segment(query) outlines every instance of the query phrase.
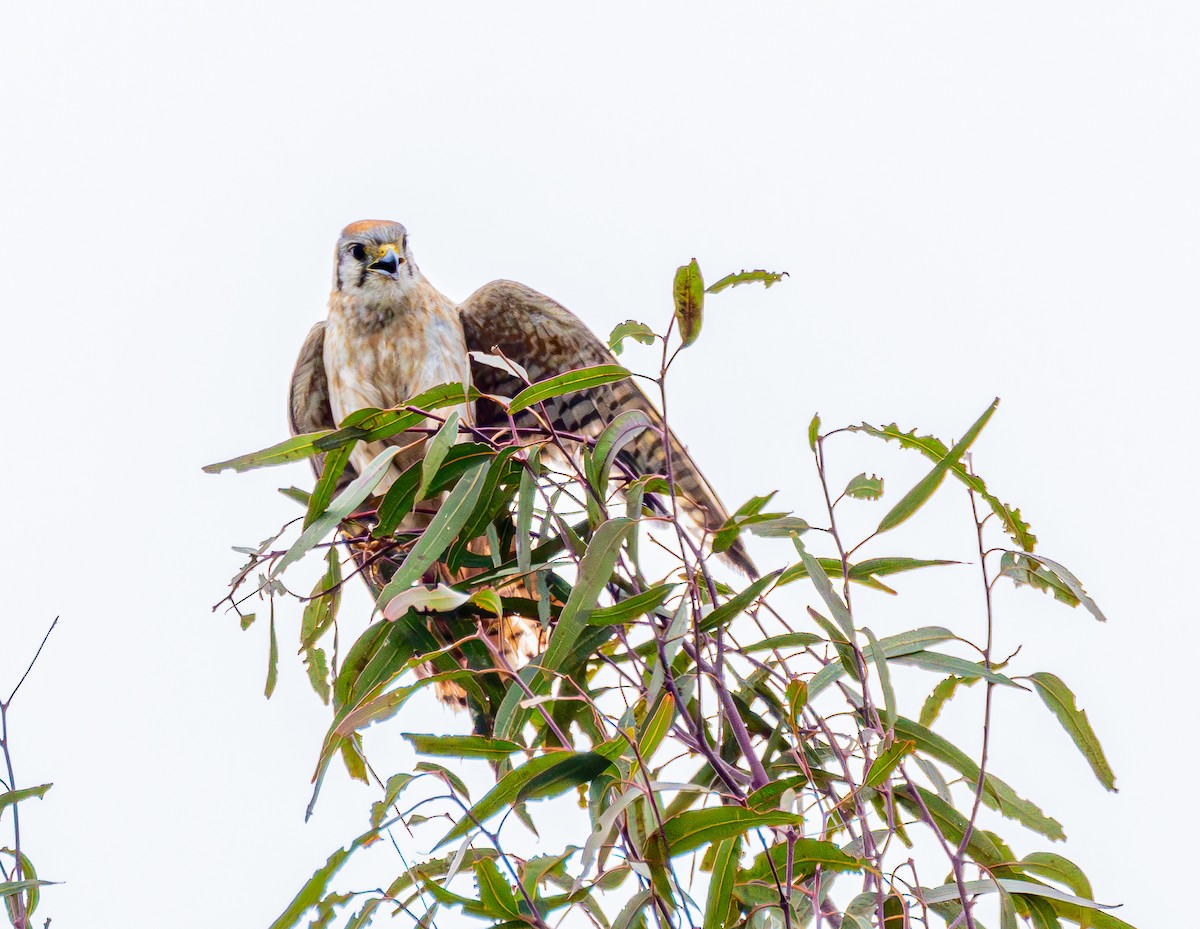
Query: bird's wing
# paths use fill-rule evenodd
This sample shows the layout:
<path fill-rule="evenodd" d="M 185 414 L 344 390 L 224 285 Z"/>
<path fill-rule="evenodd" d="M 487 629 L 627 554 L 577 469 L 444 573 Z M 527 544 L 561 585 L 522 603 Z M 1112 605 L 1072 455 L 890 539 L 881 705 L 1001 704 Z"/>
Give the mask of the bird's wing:
<path fill-rule="evenodd" d="M 497 347 L 504 356 L 522 365 L 534 382 L 572 369 L 614 362 L 611 352 L 583 322 L 557 302 L 519 283 L 497 280 L 477 290 L 460 307 L 468 350 L 492 354 Z M 623 463 L 637 474 L 667 474 L 661 417 L 642 390 L 630 379 L 612 384 L 590 388 L 548 401 L 546 405 L 556 430 L 595 437 L 615 416 L 630 409 L 642 411 L 659 430 L 647 429 L 619 453 Z M 673 474 L 684 514 L 697 528 L 715 530 L 725 523 L 729 514 L 674 432 L 667 431 Z M 493 366 L 472 362 L 472 382 L 481 392 L 512 396 L 524 385 Z M 477 403 L 477 422 L 482 426 L 508 424 L 499 408 L 485 399 Z M 757 573 L 740 539 L 724 554 L 728 561 L 749 576 Z"/>
<path fill-rule="evenodd" d="M 289 422 L 292 435 L 298 435 L 336 428 L 330 401 L 329 386 L 323 358 L 324 340 L 326 324 L 322 321 L 313 326 L 303 343 L 293 371 L 289 394 Z M 324 454 L 309 458 L 315 472 L 320 477 L 324 461 Z M 355 475 L 352 465 L 348 463 L 341 484 L 348 483 Z"/>

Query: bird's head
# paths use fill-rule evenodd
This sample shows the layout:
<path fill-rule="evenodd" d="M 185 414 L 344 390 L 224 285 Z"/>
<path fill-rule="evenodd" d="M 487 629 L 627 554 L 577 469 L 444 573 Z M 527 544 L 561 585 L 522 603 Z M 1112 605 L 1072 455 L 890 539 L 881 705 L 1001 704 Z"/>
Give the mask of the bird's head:
<path fill-rule="evenodd" d="M 419 274 L 408 248 L 407 233 L 403 224 L 387 221 L 365 220 L 350 224 L 341 233 L 336 247 L 334 285 L 335 289 L 350 296 L 365 296 L 377 299 L 404 295 Z"/>

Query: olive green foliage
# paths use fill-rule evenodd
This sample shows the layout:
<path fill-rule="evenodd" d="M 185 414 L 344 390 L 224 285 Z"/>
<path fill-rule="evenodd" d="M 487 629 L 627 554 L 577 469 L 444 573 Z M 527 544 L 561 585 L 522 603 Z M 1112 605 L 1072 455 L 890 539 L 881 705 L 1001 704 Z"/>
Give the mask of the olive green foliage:
<path fill-rule="evenodd" d="M 297 925 L 363 927 L 391 916 L 424 926 L 467 918 L 506 927 L 569 925 L 612 927 L 980 926 L 984 911 L 1001 926 L 1123 928 L 1070 859 L 1044 849 L 1018 858 L 1006 835 L 1047 846 L 1065 838 L 1059 822 L 1000 778 L 1006 759 L 988 753 L 997 687 L 1046 706 L 1106 789 L 1115 783 L 1093 727 L 1061 677 L 992 653 L 993 589 L 1004 577 L 1104 618 L 1071 571 L 1034 550 L 1038 542 L 1020 512 L 990 491 L 968 454 L 998 408 L 992 401 L 954 442 L 893 425 L 827 427 L 814 416 L 805 433 L 821 511 L 797 515 L 771 508 L 772 494 L 747 500 L 720 530 L 698 538 L 675 524 L 671 475 L 636 475 L 613 470 L 620 445 L 652 425 L 643 415 L 621 417 L 576 454 L 565 456 L 543 402 L 553 397 L 630 376 L 616 364 L 568 372 L 496 401 L 537 415 L 541 431 L 485 434 L 439 412 L 475 395 L 458 384 L 413 397 L 406 410 L 359 411 L 336 430 L 303 437 L 210 467 L 243 470 L 324 454 L 324 472 L 313 493 L 285 490 L 306 509 L 301 530 L 249 548 L 228 600 L 247 628 L 254 619 L 242 606 L 254 596 L 270 602 L 268 696 L 276 684 L 280 634 L 297 639 L 312 688 L 331 711 L 327 731 L 314 735 L 314 805 L 327 778 L 346 775 L 375 784 L 378 797 L 277 918 L 272 929 Z M 879 637 L 857 618 L 856 601 L 870 595 L 875 623 L 910 572 L 976 571 L 987 639 L 974 645 L 918 607 L 897 614 L 927 616 L 919 628 Z M 661 348 L 661 365 L 650 381 L 665 402 L 670 367 L 702 334 L 704 298 L 744 283 L 773 285 L 782 274 L 740 271 L 708 287 L 693 260 L 673 278 L 674 311 L 663 334 L 634 319 L 617 326 L 608 344 L 617 352 L 626 338 Z M 937 494 L 961 494 L 974 518 L 946 531 L 947 540 L 971 539 L 966 558 L 918 557 L 890 548 L 897 527 L 930 514 L 925 505 Z M 386 439 L 421 424 L 416 407 L 444 426 L 427 430 L 426 457 L 380 495 L 373 495 L 391 458 L 387 451 L 351 482 L 340 480 L 354 442 Z M 880 455 L 922 456 L 925 475 L 897 493 L 871 470 L 835 480 L 827 457 L 855 434 L 877 439 Z M 468 696 L 474 734 L 416 733 L 402 710 L 415 693 L 440 682 L 458 684 Z M 526 858 L 512 850 L 514 833 L 533 828 L 538 805 L 555 797 L 587 815 L 573 841 Z M 744 532 L 794 545 L 790 566 L 759 577 L 736 579 L 719 557 Z M 487 633 L 501 616 L 536 619 L 550 632 L 545 650 L 523 669 L 505 667 Z M 389 835 L 398 853 L 374 890 L 338 886 L 338 870 L 357 851 Z M 937 730 L 942 710 L 966 693 L 977 699 L 984 752 L 959 748 Z M 320 578 L 302 610 L 280 611 L 286 569 L 304 559 L 326 559 Z M 409 770 L 379 771 L 370 762 L 370 739 L 403 732 L 418 759 Z M 379 615 L 345 616 L 340 592 L 366 564 Z M 473 797 L 459 775 L 464 758 L 490 772 L 493 787 Z M 420 501 L 437 501 L 437 513 L 423 530 L 405 529 L 405 518 Z M 863 538 L 847 538 L 845 512 L 878 512 Z M 927 674 L 924 703 L 908 707 L 900 682 Z M 467 581 L 432 583 L 438 564 L 475 572 Z"/>

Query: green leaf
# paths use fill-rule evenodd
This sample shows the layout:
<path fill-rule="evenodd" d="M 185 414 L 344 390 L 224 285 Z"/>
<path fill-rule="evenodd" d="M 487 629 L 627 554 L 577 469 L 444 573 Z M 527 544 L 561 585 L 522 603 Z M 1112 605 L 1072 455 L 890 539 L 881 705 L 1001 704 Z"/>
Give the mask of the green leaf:
<path fill-rule="evenodd" d="M 470 793 L 466 785 L 458 775 L 441 765 L 432 762 L 420 761 L 414 767 L 414 771 L 422 773 L 431 773 L 443 780 L 452 790 L 465 799 L 470 803 Z"/>
<path fill-rule="evenodd" d="M 630 373 L 626 368 L 615 364 L 602 364 L 573 370 L 542 380 L 520 391 L 512 400 L 509 406 L 509 413 L 514 414 L 552 398 L 590 388 L 620 381 L 629 377 Z"/>
<path fill-rule="evenodd" d="M 652 344 L 655 338 L 655 334 L 651 328 L 645 324 L 634 320 L 626 320 L 613 328 L 608 339 L 608 346 L 610 350 L 619 355 L 623 348 L 623 343 L 626 338 L 632 338 L 639 343 L 647 345 Z"/>
<path fill-rule="evenodd" d="M 1008 784 L 991 773 L 985 775 L 982 799 L 986 806 L 1052 840 L 1065 839 L 1061 824 L 1049 817 L 1031 802 L 1018 796 Z M 973 787 L 979 776 L 979 766 L 958 748 L 940 736 L 913 721 L 900 717 L 896 720 L 895 731 L 897 737 L 914 741 L 919 751 L 952 767 Z M 990 862 L 980 860 L 984 865 Z"/>
<path fill-rule="evenodd" d="M 394 446 L 387 448 L 374 457 L 359 476 L 339 494 L 327 510 L 305 528 L 297 540 L 274 566 L 269 574 L 273 578 L 279 576 L 287 566 L 295 562 L 332 531 L 364 501 L 384 478 L 391 466 L 391 462 L 400 449 Z"/>
<path fill-rule="evenodd" d="M 1090 900 L 1094 899 L 1091 883 L 1081 869 L 1073 862 L 1057 854 L 1046 852 L 1035 852 L 1022 859 L 1016 866 L 1022 871 L 1052 880 L 1067 887 L 1077 896 Z"/>
<path fill-rule="evenodd" d="M 940 485 L 952 467 L 959 464 L 963 456 L 973 443 L 996 410 L 1000 400 L 996 399 L 968 430 L 962 439 L 936 464 L 932 470 L 905 495 L 881 521 L 876 532 L 881 533 L 897 527 L 913 515 L 932 495 Z"/>
<path fill-rule="evenodd" d="M 869 628 L 864 627 L 862 631 L 867 637 L 870 643 L 870 650 L 869 657 L 876 667 L 885 704 L 883 723 L 886 728 L 891 728 L 896 718 L 896 701 L 895 694 L 892 684 L 886 654 L 883 647 Z"/>
<path fill-rule="evenodd" d="M 557 780 L 557 774 L 576 775 L 580 774 L 579 759 L 588 756 L 597 756 L 588 763 L 588 770 L 606 769 L 613 759 L 619 756 L 625 744 L 623 739 L 618 738 L 599 746 L 591 752 L 555 751 L 536 756 L 502 777 L 492 789 L 466 813 L 434 847 L 440 847 L 464 835 L 497 813 L 512 806 L 535 779 L 551 773 L 551 779 L 539 781 L 537 787 L 541 789 L 569 789 L 573 784 L 568 776 L 562 781 Z M 555 772 L 555 768 L 562 768 L 563 772 Z M 599 767 L 602 759 L 604 767 Z"/>
<path fill-rule="evenodd" d="M 1027 678 L 1035 687 L 1042 700 L 1055 716 L 1088 762 L 1097 778 L 1109 791 L 1116 792 L 1114 774 L 1106 759 L 1101 745 L 1084 711 L 1076 706 L 1075 695 L 1060 678 L 1050 672 L 1036 672 Z"/>
<path fill-rule="evenodd" d="M 677 588 L 677 584 L 668 583 L 653 587 L 639 594 L 623 599 L 611 606 L 596 609 L 590 612 L 587 621 L 589 625 L 623 624 L 653 612 L 665 603 Z"/>
<path fill-rule="evenodd" d="M 1001 878 L 993 881 L 989 879 L 966 882 L 966 891 L 969 896 L 997 892 L 999 888 L 1012 893 L 1044 897 L 1068 903 L 1088 909 L 1111 909 L 1115 907 L 1065 893 L 1037 882 Z M 929 904 L 959 899 L 960 891 L 956 883 L 949 883 L 937 888 L 923 890 L 920 897 Z"/>
<path fill-rule="evenodd" d="M 535 697 L 548 693 L 555 672 L 559 671 L 571 660 L 576 644 L 587 625 L 587 617 L 610 579 L 623 542 L 636 523 L 624 517 L 616 517 L 600 526 L 581 560 L 577 579 L 561 612 L 544 654 L 522 670 L 520 676 Z M 533 711 L 520 705 L 526 698 L 525 692 L 514 682 L 509 687 L 497 711 L 494 733 L 497 738 L 511 738 L 518 735 Z"/>
<path fill-rule="evenodd" d="M 426 445 L 424 456 L 421 462 L 421 481 L 416 496 L 417 500 L 425 499 L 436 475 L 446 456 L 448 449 L 456 442 L 458 435 L 459 414 L 456 410 L 451 412 L 442 425 Z"/>
<path fill-rule="evenodd" d="M 278 672 L 278 644 L 273 610 L 269 626 L 269 646 L 268 669 L 264 692 L 266 698 L 270 699 L 276 687 Z"/>
<path fill-rule="evenodd" d="M 1056 598 L 1073 606 L 1081 604 L 1099 621 L 1106 622 L 1106 618 L 1092 598 L 1088 595 L 1075 575 L 1062 565 L 1042 556 L 1019 552 L 1005 552 L 1001 562 L 1001 574 L 1012 578 L 1017 582 L 1051 590 Z M 1041 565 L 1041 569 L 1030 566 L 1031 564 Z"/>
<path fill-rule="evenodd" d="M 981 663 L 926 650 L 898 656 L 894 659 L 898 664 L 910 665 L 937 672 L 953 673 L 966 678 L 981 678 L 996 684 L 1022 689 L 1026 689 L 1015 681 L 999 672 L 987 668 Z"/>
<path fill-rule="evenodd" d="M 516 525 L 516 562 L 519 572 L 525 576 L 531 571 L 531 539 L 533 508 L 540 470 L 540 458 L 537 448 L 530 450 L 525 466 L 521 471 L 518 493 L 518 503 Z"/>
<path fill-rule="evenodd" d="M 754 581 L 742 591 L 732 597 L 704 617 L 700 624 L 700 632 L 711 632 L 726 625 L 750 607 L 781 575 L 782 571 L 777 570 L 761 577 Z"/>
<path fill-rule="evenodd" d="M 297 924 L 308 909 L 318 905 L 324 896 L 329 882 L 353 852 L 375 838 L 376 834 L 374 829 L 356 838 L 347 848 L 340 848 L 329 857 L 325 865 L 318 869 L 305 884 L 282 914 L 272 923 L 270 929 L 289 929 Z"/>
<path fill-rule="evenodd" d="M 463 758 L 469 757 L 491 759 L 507 758 L 513 754 L 524 750 L 523 746 L 513 741 L 487 738 L 473 735 L 458 735 L 442 736 L 413 733 L 401 733 L 402 737 L 412 743 L 415 751 L 428 755 L 445 755 Z"/>
<path fill-rule="evenodd" d="M 638 743 L 639 753 L 644 763 L 649 760 L 665 738 L 675 717 L 675 700 L 671 694 L 666 694 L 662 698 L 653 716 L 648 720 Z"/>
<path fill-rule="evenodd" d="M 315 439 L 330 436 L 335 430 L 325 430 L 319 432 L 295 436 L 283 442 L 259 451 L 224 461 L 204 466 L 202 470 L 207 473 L 214 474 L 230 469 L 239 473 L 256 468 L 275 465 L 303 459 L 315 454 L 313 443 Z"/>
<path fill-rule="evenodd" d="M 875 475 L 868 476 L 863 472 L 851 479 L 844 491 L 844 495 L 855 499 L 866 500 L 878 500 L 883 495 L 884 480 Z"/>
<path fill-rule="evenodd" d="M 329 703 L 330 689 L 328 678 L 329 671 L 324 650 L 318 647 L 313 647 L 305 650 L 305 662 L 309 680 L 314 691 L 325 705 Z"/>
<path fill-rule="evenodd" d="M 371 534 L 376 538 L 386 538 L 392 535 L 417 502 L 417 491 L 421 478 L 422 461 L 418 461 L 405 470 L 393 483 L 378 505 L 377 524 Z M 475 465 L 491 461 L 495 456 L 495 452 L 487 446 L 480 443 L 463 442 L 450 447 L 432 485 L 429 489 L 430 493 L 436 493 L 450 486 Z"/>
<path fill-rule="evenodd" d="M 679 267 L 674 278 L 673 289 L 675 315 L 683 347 L 689 346 L 695 342 L 699 335 L 702 323 L 704 295 L 704 284 L 696 259 L 692 260 L 689 264 Z"/>
<path fill-rule="evenodd" d="M 881 787 L 904 758 L 915 750 L 916 742 L 909 740 L 903 740 L 894 742 L 874 759 L 863 782 L 865 786 L 875 788 Z"/>
<path fill-rule="evenodd" d="M 774 284 L 780 282 L 784 277 L 788 276 L 788 272 L 772 272 L 759 269 L 749 271 L 743 270 L 739 272 L 729 274 L 707 288 L 707 293 L 715 294 L 729 288 L 751 283 L 762 283 L 765 288 L 769 288 Z"/>
<path fill-rule="evenodd" d="M 1033 551 L 1037 540 L 1030 530 L 1030 526 L 1021 518 L 1019 509 L 1003 503 L 994 495 L 988 492 L 985 482 L 977 475 L 970 473 L 960 461 L 950 466 L 950 471 L 959 481 L 979 494 L 988 504 L 1001 521 L 1006 532 L 1025 552 Z M 947 454 L 947 446 L 934 436 L 918 436 L 915 429 L 905 433 L 895 424 L 875 428 L 863 422 L 860 426 L 849 427 L 849 431 L 861 432 L 886 441 L 897 441 L 903 449 L 915 450 L 935 461 L 941 461 Z"/>
<path fill-rule="evenodd" d="M 811 450 L 815 452 L 820 434 L 821 421 L 819 414 L 814 414 L 808 428 L 808 438 Z"/>
<path fill-rule="evenodd" d="M 793 851 L 793 876 L 796 881 L 803 880 L 812 875 L 818 866 L 827 871 L 847 872 L 860 871 L 867 862 L 862 859 L 851 857 L 829 841 L 801 838 L 795 841 Z M 774 884 L 773 870 L 781 875 L 786 871 L 788 848 L 787 842 L 779 842 L 767 851 L 756 856 L 750 868 L 739 872 L 738 884 L 748 880 L 762 880 Z"/>
<path fill-rule="evenodd" d="M 893 659 L 903 655 L 922 651 L 928 646 L 956 638 L 951 631 L 942 627 L 922 627 L 915 630 L 884 638 L 880 642 L 888 659 Z M 809 680 L 808 687 L 810 700 L 846 673 L 839 663 L 830 663 Z M 869 647 L 863 657 L 872 657 Z"/>
<path fill-rule="evenodd" d="M 609 477 L 617 455 L 627 444 L 652 425 L 648 416 L 640 410 L 627 410 L 617 415 L 605 428 L 597 438 L 593 451 L 587 458 L 589 482 L 602 499 L 606 496 Z"/>
<path fill-rule="evenodd" d="M 376 604 L 384 608 L 395 595 L 407 589 L 425 573 L 449 546 L 472 513 L 487 477 L 488 467 L 482 463 L 475 466 L 461 477 L 391 580 L 380 594 Z"/>
<path fill-rule="evenodd" d="M 242 471 L 281 464 L 309 457 L 320 452 L 329 452 L 343 445 L 357 441 L 372 442 L 387 438 L 423 423 L 426 417 L 420 413 L 406 411 L 369 409 L 357 410 L 346 418 L 339 430 L 328 430 L 297 436 L 263 450 L 203 467 L 206 473 L 218 473 L 227 469 Z M 463 384 L 445 384 L 430 389 L 410 399 L 405 405 L 428 411 L 475 402 L 481 395 L 473 388 L 464 389 Z"/>
<path fill-rule="evenodd" d="M 388 808 L 393 805 L 402 791 L 416 779 L 416 775 L 407 772 L 394 774 L 389 778 L 385 787 L 384 796 L 381 800 L 373 801 L 371 809 L 370 822 L 373 829 L 378 829 L 387 817 Z"/>
<path fill-rule="evenodd" d="M 520 911 L 512 888 L 507 879 L 503 877 L 494 861 L 487 859 L 476 860 L 473 865 L 480 895 L 480 900 L 487 915 L 502 918 L 515 919 L 520 917 Z"/>
<path fill-rule="evenodd" d="M 939 715 L 944 704 L 953 697 L 959 685 L 965 683 L 969 685 L 979 678 L 969 680 L 952 674 L 937 685 L 923 703 L 919 719 L 920 726 L 930 727 Z"/>
<path fill-rule="evenodd" d="M 682 812 L 664 822 L 661 831 L 656 831 L 647 843 L 646 858 L 652 858 L 652 847 L 657 846 L 657 853 L 664 856 L 657 860 L 665 862 L 666 856 L 674 857 L 708 844 L 738 837 L 751 829 L 799 825 L 798 814 L 776 810 L 757 811 L 737 806 L 721 806 Z"/>
<path fill-rule="evenodd" d="M 0 812 L 9 806 L 31 798 L 42 798 L 52 785 L 48 783 L 33 787 L 11 790 L 0 794 Z"/>
<path fill-rule="evenodd" d="M 304 523 L 304 527 L 311 525 L 326 509 L 331 501 L 338 482 L 350 459 L 354 447 L 353 443 L 340 447 L 326 456 L 322 473 L 308 501 Z"/>
<path fill-rule="evenodd" d="M 612 766 L 612 760 L 597 752 L 577 752 L 566 758 L 561 759 L 559 763 L 537 774 L 521 786 L 514 802 L 519 803 L 524 801 L 555 797 L 581 784 L 589 783 Z"/>
<path fill-rule="evenodd" d="M 798 538 L 794 538 L 793 543 L 808 573 L 809 578 L 817 589 L 822 599 L 830 610 L 834 618 L 845 634 L 848 641 L 853 641 L 855 633 L 852 618 L 846 605 L 834 590 L 828 576 L 814 557 L 808 553 L 802 541 Z"/>
<path fill-rule="evenodd" d="M 740 857 L 741 842 L 737 837 L 721 841 L 716 847 L 716 851 L 702 929 L 724 929 L 733 903 L 732 893 Z"/>
<path fill-rule="evenodd" d="M 340 604 L 342 577 L 337 547 L 331 545 L 326 552 L 326 572 L 314 587 L 309 600 L 305 605 L 301 623 L 300 650 L 306 650 L 315 645 L 332 625 L 337 615 Z"/>

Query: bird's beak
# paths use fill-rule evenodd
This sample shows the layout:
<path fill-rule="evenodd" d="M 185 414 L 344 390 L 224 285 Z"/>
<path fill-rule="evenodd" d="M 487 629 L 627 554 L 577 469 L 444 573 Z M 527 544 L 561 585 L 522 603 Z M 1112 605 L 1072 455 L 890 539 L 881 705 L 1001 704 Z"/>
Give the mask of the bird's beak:
<path fill-rule="evenodd" d="M 400 267 L 404 262 L 404 258 L 397 252 L 395 246 L 389 244 L 383 247 L 380 256 L 368 265 L 368 270 L 385 275 L 395 280 L 399 279 Z"/>

